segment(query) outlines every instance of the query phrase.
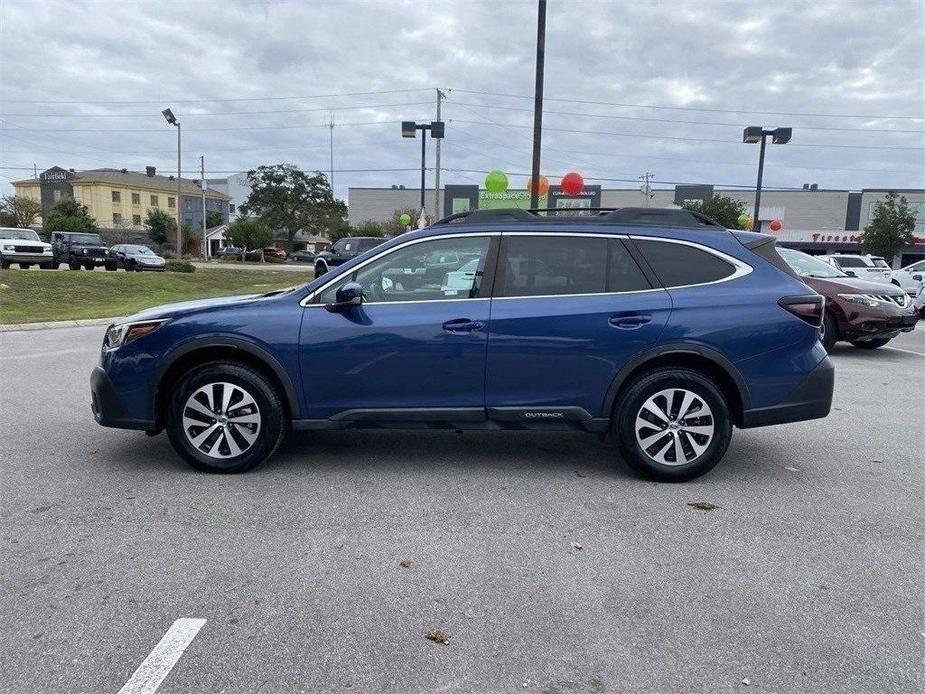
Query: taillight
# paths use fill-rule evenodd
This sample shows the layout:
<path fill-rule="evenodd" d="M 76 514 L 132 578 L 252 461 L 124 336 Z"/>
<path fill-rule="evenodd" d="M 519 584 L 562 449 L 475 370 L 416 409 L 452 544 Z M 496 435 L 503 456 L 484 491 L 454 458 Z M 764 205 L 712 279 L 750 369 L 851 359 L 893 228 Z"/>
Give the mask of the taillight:
<path fill-rule="evenodd" d="M 814 327 L 820 328 L 823 321 L 824 301 L 823 296 L 813 295 L 811 296 L 805 296 L 785 297 L 779 300 L 778 304 L 782 307 Z"/>

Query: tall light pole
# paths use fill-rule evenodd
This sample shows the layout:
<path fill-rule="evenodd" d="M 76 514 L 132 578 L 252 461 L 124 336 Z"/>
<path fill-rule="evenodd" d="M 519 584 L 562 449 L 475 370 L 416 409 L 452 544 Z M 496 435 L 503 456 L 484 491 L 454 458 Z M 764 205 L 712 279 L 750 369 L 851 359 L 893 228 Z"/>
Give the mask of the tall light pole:
<path fill-rule="evenodd" d="M 785 128 L 765 129 L 760 126 L 749 126 L 744 129 L 742 142 L 751 144 L 760 143 L 758 171 L 756 187 L 756 191 L 752 230 L 756 231 L 760 230 L 759 212 L 766 144 L 766 138 L 771 135 L 773 144 L 785 144 L 790 141 L 792 134 L 792 128 Z"/>
<path fill-rule="evenodd" d="M 169 107 L 161 112 L 167 122 L 177 128 L 177 194 L 175 204 L 176 204 L 177 244 L 177 255 L 179 259 L 182 255 L 181 204 L 181 125 Z"/>
<path fill-rule="evenodd" d="M 541 147 L 543 100 L 545 53 L 546 0 L 538 0 L 538 7 L 536 57 L 535 95 L 532 163 L 531 176 L 530 208 L 538 208 Z"/>
<path fill-rule="evenodd" d="M 200 181 L 201 189 L 202 217 L 202 237 L 203 243 L 200 256 L 201 255 L 204 261 L 208 257 L 207 248 L 208 243 L 207 234 L 207 222 L 206 199 L 206 186 L 204 162 L 204 154 L 201 157 L 201 177 Z"/>
<path fill-rule="evenodd" d="M 415 138 L 418 130 L 422 131 L 421 146 L 421 178 L 420 201 L 422 211 L 426 209 L 425 191 L 426 175 L 426 136 L 423 132 L 429 130 L 433 139 L 444 139 L 445 127 L 444 121 L 433 121 L 429 123 L 423 123 L 419 124 L 413 121 L 402 121 L 402 137 L 407 138 Z"/>

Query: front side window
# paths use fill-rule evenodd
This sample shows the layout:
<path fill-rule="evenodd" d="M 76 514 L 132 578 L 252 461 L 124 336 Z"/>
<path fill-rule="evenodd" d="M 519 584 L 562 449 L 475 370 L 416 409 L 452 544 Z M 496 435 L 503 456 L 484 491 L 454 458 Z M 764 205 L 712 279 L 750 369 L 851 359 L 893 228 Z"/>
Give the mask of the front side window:
<path fill-rule="evenodd" d="M 348 274 L 323 291 L 320 296 L 320 303 L 334 303 L 337 290 L 348 282 L 355 281 L 363 286 L 365 299 L 369 302 L 396 302 L 430 300 L 452 300 L 478 297 L 491 237 L 486 236 L 437 239 L 408 245 L 393 251 Z"/>
<path fill-rule="evenodd" d="M 736 269 L 732 264 L 713 254 L 701 249 L 683 244 L 666 241 L 636 239 L 635 244 L 665 287 L 677 287 L 702 284 L 723 280 L 735 273 Z"/>

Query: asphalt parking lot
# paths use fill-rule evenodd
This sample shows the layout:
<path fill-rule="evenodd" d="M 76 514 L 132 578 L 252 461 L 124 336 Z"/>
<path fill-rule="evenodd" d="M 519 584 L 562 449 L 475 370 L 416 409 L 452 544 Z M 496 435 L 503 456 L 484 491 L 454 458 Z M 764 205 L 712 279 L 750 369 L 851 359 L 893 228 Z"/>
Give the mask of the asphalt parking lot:
<path fill-rule="evenodd" d="M 925 328 L 898 338 L 886 349 L 865 352 L 843 344 L 834 349 L 837 379 L 833 413 L 824 420 L 735 433 L 726 460 L 707 477 L 680 486 L 642 482 L 617 462 L 614 449 L 591 435 L 519 433 L 324 432 L 294 436 L 269 464 L 245 476 L 210 476 L 192 471 L 174 455 L 165 437 L 99 428 L 90 414 L 88 384 L 104 326 L 0 334 L 0 431 L 2 435 L 2 561 L 0 692 L 119 692 L 178 618 L 205 619 L 157 692 L 538 692 L 914 692 L 925 688 L 925 592 L 923 437 L 925 426 Z M 444 630 L 448 645 L 424 638 L 433 627 Z M 708 500 L 719 507 L 706 512 L 687 505 Z"/>

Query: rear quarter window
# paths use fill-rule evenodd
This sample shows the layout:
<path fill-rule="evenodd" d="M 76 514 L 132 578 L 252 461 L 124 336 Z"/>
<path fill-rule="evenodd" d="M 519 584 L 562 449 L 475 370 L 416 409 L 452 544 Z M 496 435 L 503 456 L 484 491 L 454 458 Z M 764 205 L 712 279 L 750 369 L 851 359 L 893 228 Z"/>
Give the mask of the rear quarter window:
<path fill-rule="evenodd" d="M 676 287 L 702 284 L 719 281 L 733 275 L 736 269 L 732 264 L 704 250 L 683 244 L 666 241 L 636 239 L 635 243 L 641 253 L 665 287 Z"/>

